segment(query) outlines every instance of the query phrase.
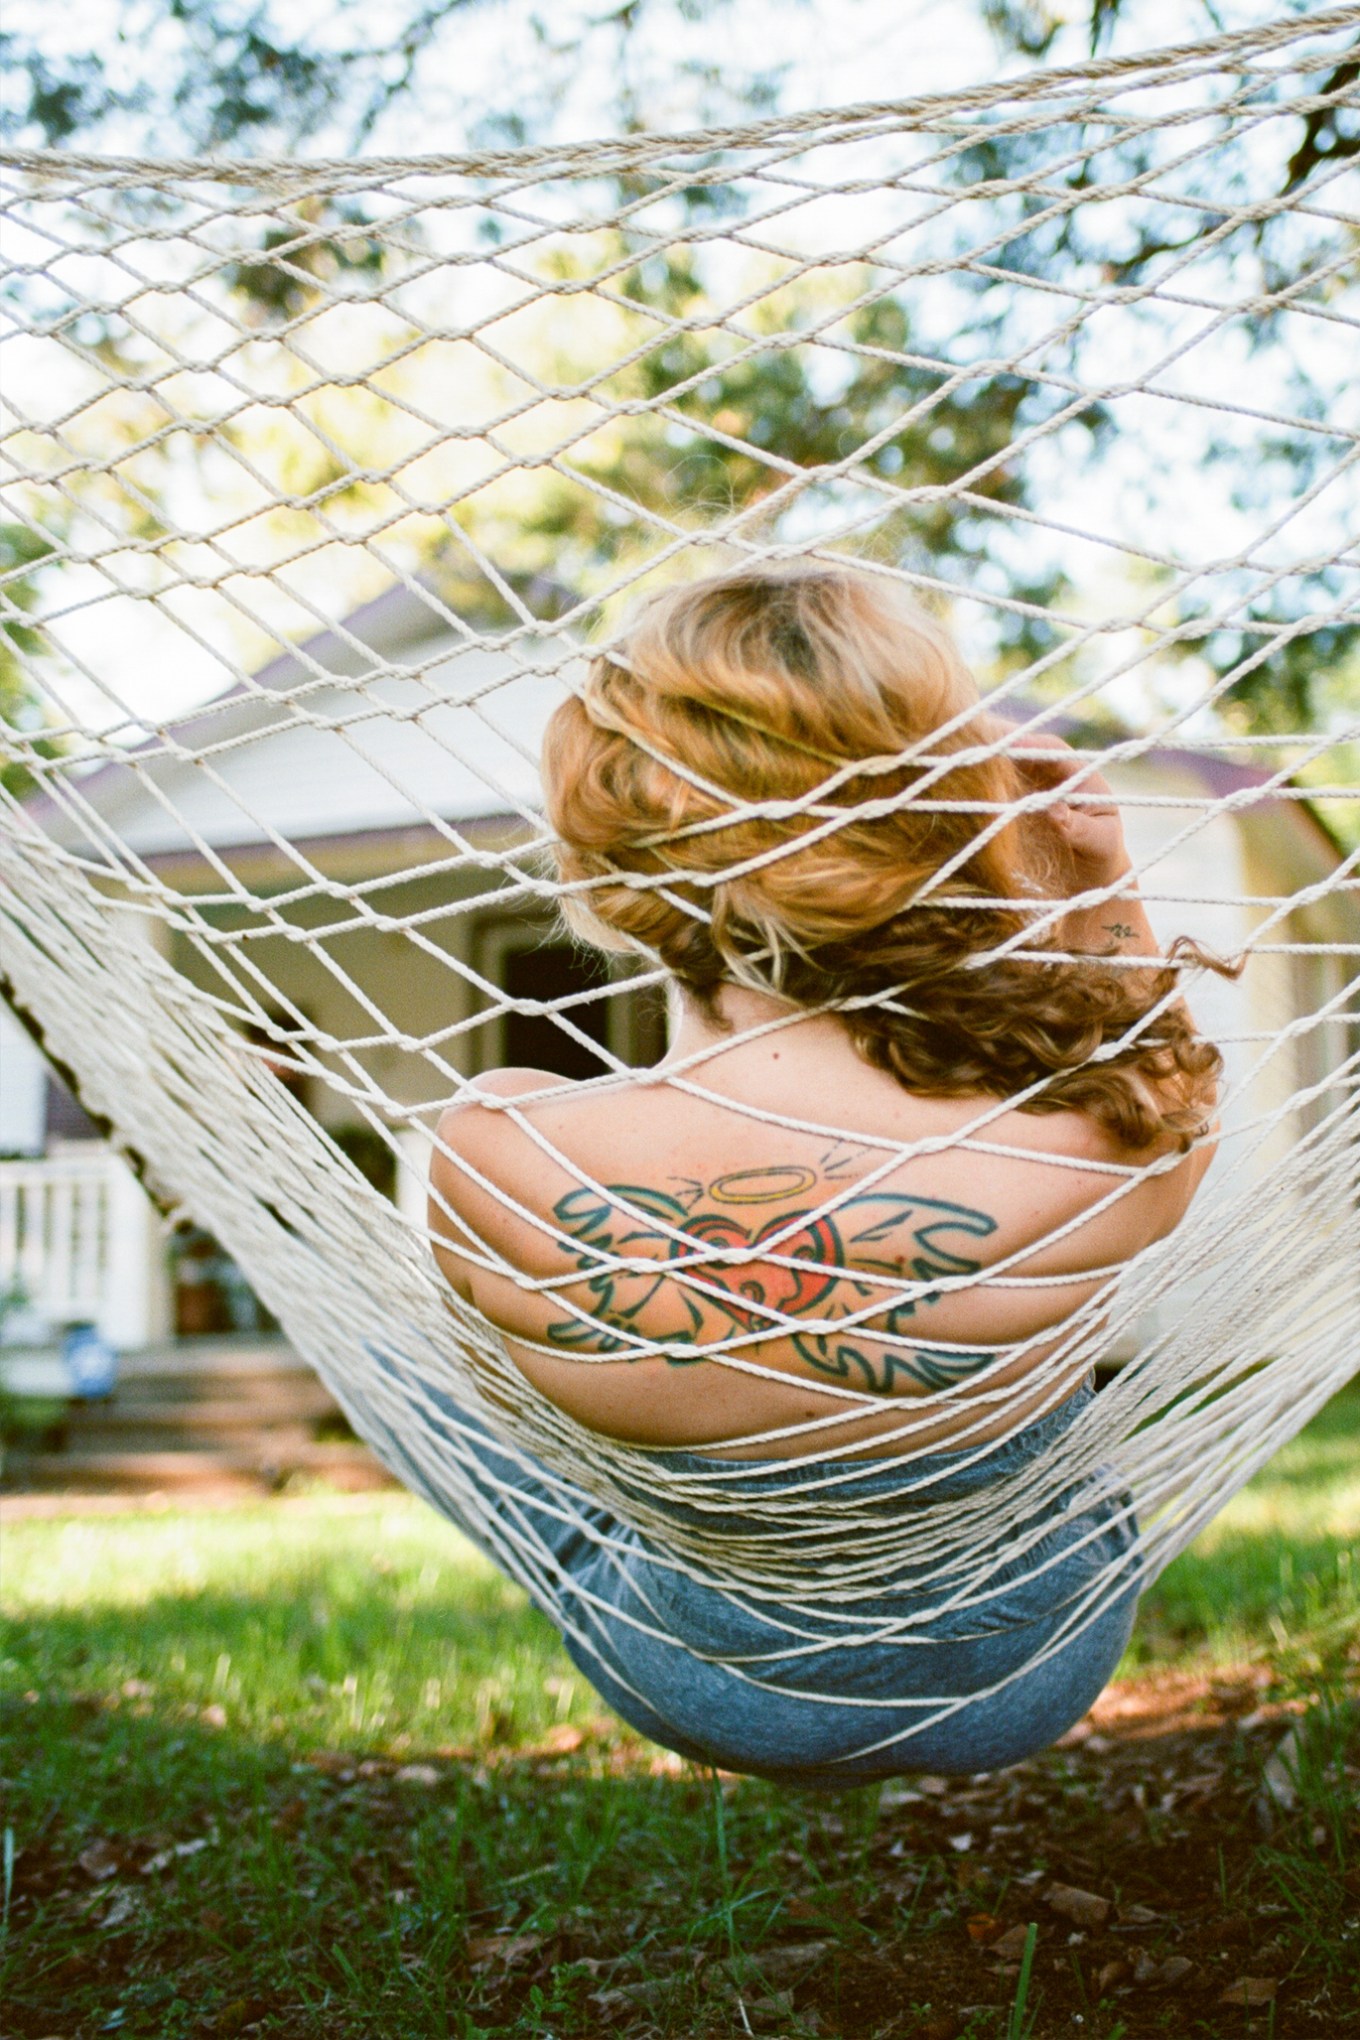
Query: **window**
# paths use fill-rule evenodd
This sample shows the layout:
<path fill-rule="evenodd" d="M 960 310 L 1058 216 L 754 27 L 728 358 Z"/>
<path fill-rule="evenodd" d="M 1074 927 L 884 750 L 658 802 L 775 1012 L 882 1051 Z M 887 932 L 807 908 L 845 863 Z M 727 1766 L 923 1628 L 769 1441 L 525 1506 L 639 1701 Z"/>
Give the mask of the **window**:
<path fill-rule="evenodd" d="M 570 1079 L 597 1076 L 609 1066 L 569 1029 L 604 1046 L 608 1035 L 608 1001 L 600 999 L 566 1008 L 570 1028 L 552 1015 L 507 1010 L 502 1025 L 506 1063 L 547 1069 Z M 510 949 L 505 957 L 501 986 L 511 999 L 531 1001 L 560 1001 L 608 984 L 608 972 L 598 958 L 565 942 Z"/>
<path fill-rule="evenodd" d="M 76 1097 L 55 1073 L 48 1073 L 45 1088 L 44 1113 L 44 1129 L 45 1143 L 65 1141 L 97 1141 L 103 1139 L 103 1133 Z"/>
<path fill-rule="evenodd" d="M 654 988 L 592 999 L 581 995 L 604 990 L 614 979 L 606 959 L 536 922 L 506 919 L 486 923 L 477 935 L 477 968 L 482 976 L 499 987 L 508 1001 L 529 1003 L 571 1001 L 557 1014 L 517 1010 L 513 1004 L 491 1014 L 477 1035 L 480 1068 L 510 1065 L 540 1068 L 574 1081 L 603 1074 L 611 1065 L 589 1045 L 596 1042 L 626 1062 L 643 1065 L 657 1059 L 664 1050 L 664 1001 Z"/>

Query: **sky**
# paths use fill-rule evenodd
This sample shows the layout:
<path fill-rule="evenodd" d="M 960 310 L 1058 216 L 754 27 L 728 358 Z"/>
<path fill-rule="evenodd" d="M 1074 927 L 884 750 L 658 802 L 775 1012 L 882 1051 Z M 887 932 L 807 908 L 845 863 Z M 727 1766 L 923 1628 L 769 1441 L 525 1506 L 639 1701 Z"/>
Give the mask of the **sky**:
<path fill-rule="evenodd" d="M 736 81 L 775 66 L 782 70 L 781 106 L 794 111 L 947 89 L 1033 67 L 1022 54 L 1000 59 L 980 0 L 727 0 L 690 19 L 686 0 L 662 0 L 643 11 L 643 28 L 627 46 L 626 63 L 642 88 L 649 124 L 659 128 L 688 127 L 706 116 L 686 67 L 711 63 Z M 607 132 L 621 79 L 620 43 L 607 24 L 618 9 L 589 0 L 474 0 L 446 21 L 418 70 L 418 91 L 398 101 L 360 150 L 367 154 L 465 148 L 487 114 L 555 100 L 554 133 L 580 139 Z M 96 53 L 123 80 L 175 63 L 177 31 L 163 23 L 152 33 L 144 0 L 20 0 L 7 0 L 6 27 L 16 39 L 37 35 L 46 47 Z M 1279 0 L 1125 0 L 1105 53 L 1143 51 L 1273 19 L 1282 11 Z M 355 21 L 372 38 L 383 0 L 287 0 L 286 19 L 290 35 L 314 22 L 317 38 L 351 33 Z M 1048 64 L 1085 61 L 1090 0 L 1035 0 L 1034 11 L 1062 24 Z M 127 119 L 100 141 L 118 153 L 165 153 L 176 144 L 171 133 Z M 306 144 L 306 153 L 351 152 L 348 135 L 321 133 Z M 568 64 L 560 53 L 579 42 L 586 60 Z M 241 14 L 253 12 L 256 0 L 242 0 Z"/>

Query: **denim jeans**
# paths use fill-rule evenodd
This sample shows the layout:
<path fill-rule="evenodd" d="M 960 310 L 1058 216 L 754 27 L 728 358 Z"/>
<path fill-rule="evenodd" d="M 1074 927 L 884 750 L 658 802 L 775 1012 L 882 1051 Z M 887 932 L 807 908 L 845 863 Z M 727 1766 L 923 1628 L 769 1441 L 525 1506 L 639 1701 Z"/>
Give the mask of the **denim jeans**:
<path fill-rule="evenodd" d="M 479 1493 L 481 1521 L 470 1519 L 457 1494 L 417 1467 L 379 1420 L 413 1484 L 499 1563 L 513 1550 L 513 1570 L 560 1630 L 571 1659 L 624 1719 L 656 1742 L 693 1759 L 794 1784 L 833 1789 L 916 1770 L 958 1775 L 1005 1767 L 1049 1745 L 1088 1709 L 1118 1664 L 1132 1628 L 1138 1591 L 1130 1559 L 1137 1532 L 1131 1500 L 1107 1467 L 1074 1482 L 1017 1519 L 1013 1496 L 998 1534 L 998 1553 L 941 1577 L 913 1557 L 910 1537 L 893 1536 L 894 1558 L 848 1604 L 817 1597 L 814 1584 L 805 1604 L 770 1586 L 719 1587 L 694 1578 L 655 1541 L 516 1446 L 506 1446 L 474 1415 L 425 1379 L 421 1418 L 438 1436 L 439 1452 Z M 757 1550 L 769 1523 L 741 1506 L 747 1496 L 790 1496 L 830 1472 L 863 1520 L 924 1525 L 930 1502 L 977 1496 L 1014 1475 L 1062 1436 L 1092 1396 L 1089 1388 L 1000 1446 L 859 1463 L 730 1461 L 681 1452 L 638 1453 L 638 1492 L 689 1526 L 711 1522 L 715 1545 L 735 1540 Z M 703 1508 L 646 1484 L 646 1462 L 706 1477 Z"/>

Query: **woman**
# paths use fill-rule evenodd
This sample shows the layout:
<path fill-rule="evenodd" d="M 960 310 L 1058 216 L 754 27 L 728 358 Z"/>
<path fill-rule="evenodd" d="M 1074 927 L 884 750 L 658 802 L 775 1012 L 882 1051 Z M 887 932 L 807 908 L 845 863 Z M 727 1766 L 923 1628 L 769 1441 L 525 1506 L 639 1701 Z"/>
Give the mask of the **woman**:
<path fill-rule="evenodd" d="M 627 1719 L 682 1753 L 817 1785 L 917 1768 L 971 1771 L 1014 1761 L 1057 1736 L 1086 1709 L 1115 1666 L 1133 1621 L 1132 1506 L 1103 1468 L 1063 1481 L 1060 1449 L 1092 1395 L 1081 1346 L 1122 1263 L 1178 1224 L 1209 1161 L 1217 1052 L 1196 1035 L 1140 905 L 1110 789 L 1056 740 L 1027 737 L 984 714 L 971 678 L 940 628 L 865 576 L 837 565 L 722 575 L 654 598 L 551 720 L 542 763 L 570 921 L 591 943 L 660 960 L 673 986 L 671 1048 L 646 1079 L 573 1086 L 538 1070 L 501 1070 L 441 1123 L 430 1210 L 440 1268 L 463 1300 L 498 1330 L 527 1382 L 590 1432 L 633 1446 L 638 1486 L 688 1534 L 690 1563 L 588 1500 L 488 1436 L 478 1460 L 488 1487 L 553 1550 L 568 1649 Z M 850 1509 L 874 1553 L 874 1577 L 841 1602 L 786 1604 L 762 1587 L 761 1547 Z M 985 1525 L 997 1500 L 996 1551 L 963 1553 L 949 1523 Z M 709 1577 L 693 1555 L 746 1553 Z M 1030 1517 L 1013 1501 L 1043 1462 Z"/>

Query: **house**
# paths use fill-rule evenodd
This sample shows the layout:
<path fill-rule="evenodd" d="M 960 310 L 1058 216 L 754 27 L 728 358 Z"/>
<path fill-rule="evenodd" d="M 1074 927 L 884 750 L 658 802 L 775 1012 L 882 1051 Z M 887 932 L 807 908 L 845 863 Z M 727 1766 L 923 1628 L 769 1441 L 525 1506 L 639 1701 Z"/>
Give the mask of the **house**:
<path fill-rule="evenodd" d="M 592 1041 L 633 1062 L 653 1059 L 662 1045 L 660 1001 L 643 995 L 597 998 L 610 974 L 558 933 L 539 867 L 526 857 L 523 886 L 508 894 L 500 858 L 532 850 L 537 746 L 557 688 L 541 669 L 577 656 L 565 637 L 536 638 L 522 650 L 469 643 L 457 625 L 507 626 L 514 614 L 471 610 L 465 591 L 437 579 L 394 588 L 204 707 L 173 732 L 178 756 L 159 746 L 63 783 L 28 804 L 35 823 L 59 844 L 99 865 L 116 837 L 121 867 L 173 889 L 184 905 L 174 928 L 149 918 L 146 931 L 179 971 L 230 1006 L 249 1038 L 276 1051 L 273 1066 L 361 1169 L 414 1213 L 422 1213 L 428 1137 L 407 1131 L 410 1166 L 395 1168 L 384 1101 L 413 1110 L 449 1094 L 451 1070 L 468 1073 L 507 1061 L 545 1064 L 579 1076 L 601 1068 Z M 136 1181 L 7 1014 L 0 1172 L 0 1292 L 15 1276 L 52 1319 L 92 1318 L 123 1346 L 200 1333 L 260 1330 L 258 1307 L 237 1273 L 205 1235 L 179 1234 L 168 1250 Z M 568 1028 L 511 1002 L 553 1000 L 580 995 Z M 244 968 L 220 939 L 245 928 L 251 937 Z M 333 1044 L 297 1057 L 290 1034 Z M 556 591 L 528 590 L 544 608 Z"/>
<path fill-rule="evenodd" d="M 517 1061 L 582 1076 L 600 1067 L 592 1043 L 630 1062 L 650 1062 L 661 1049 L 665 1018 L 653 990 L 600 999 L 609 974 L 556 933 L 537 845 L 535 752 L 559 683 L 545 670 L 576 657 L 568 637 L 517 634 L 512 613 L 471 612 L 465 592 L 437 578 L 398 585 L 208 704 L 162 746 L 97 769 L 30 804 L 35 821 L 66 848 L 98 861 L 115 837 L 142 877 L 174 889 L 177 915 L 147 925 L 177 969 L 220 1001 L 352 1159 L 414 1216 L 421 1212 L 429 1123 L 457 1074 Z M 1208 978 L 1195 995 L 1202 1026 L 1224 1046 L 1230 1087 L 1229 1136 L 1320 1081 L 1349 1051 L 1341 955 L 1292 953 L 1291 944 L 1360 941 L 1360 900 L 1324 887 L 1341 854 L 1306 801 L 1264 794 L 1266 775 L 1188 748 L 1149 751 L 1111 769 L 1155 925 L 1164 939 L 1185 931 L 1226 956 L 1240 951 L 1281 900 L 1302 899 L 1272 920 L 1270 943 L 1236 982 Z M 107 1150 L 10 1022 L 0 1040 L 6 1067 L 0 1119 L 0 1284 L 17 1272 L 56 1317 L 91 1317 L 122 1345 L 258 1325 L 250 1290 L 208 1237 L 182 1233 L 170 1251 L 127 1167 Z M 1243 1167 L 1263 1172 L 1321 1105 L 1305 1105 L 1282 1118 L 1265 1144 L 1240 1134 Z M 533 1001 L 574 997 L 565 1022 L 533 1010 Z M 1335 1017 L 1280 1038 L 1291 1022 L 1320 1012 L 1335 997 Z"/>

